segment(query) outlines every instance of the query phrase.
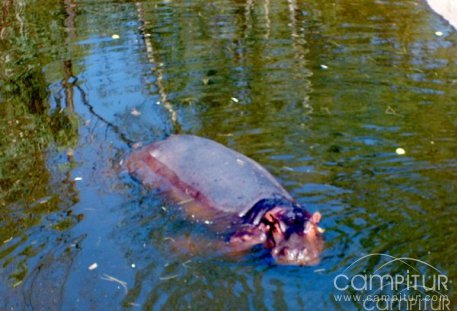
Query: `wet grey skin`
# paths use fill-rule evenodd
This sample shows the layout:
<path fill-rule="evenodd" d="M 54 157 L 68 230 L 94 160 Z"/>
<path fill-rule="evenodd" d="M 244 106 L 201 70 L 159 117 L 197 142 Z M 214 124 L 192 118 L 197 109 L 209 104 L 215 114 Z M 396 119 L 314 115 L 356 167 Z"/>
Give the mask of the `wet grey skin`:
<path fill-rule="evenodd" d="M 231 220 L 229 246 L 236 250 L 247 250 L 255 245 L 261 244 L 270 251 L 271 255 L 278 264 L 299 265 L 313 265 L 319 263 L 319 256 L 323 248 L 322 231 L 318 226 L 321 216 L 319 212 L 311 214 L 293 200 L 290 195 L 267 170 L 253 160 L 212 140 L 190 135 L 173 135 L 165 140 L 153 143 L 133 153 L 126 161 L 127 169 L 132 176 L 148 187 L 161 189 L 176 202 L 188 202 L 188 212 L 199 219 L 214 223 Z"/>

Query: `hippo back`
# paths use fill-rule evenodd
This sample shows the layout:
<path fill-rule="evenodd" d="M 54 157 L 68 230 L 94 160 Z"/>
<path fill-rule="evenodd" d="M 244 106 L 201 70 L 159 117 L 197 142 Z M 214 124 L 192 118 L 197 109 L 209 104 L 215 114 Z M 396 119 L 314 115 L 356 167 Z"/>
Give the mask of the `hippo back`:
<path fill-rule="evenodd" d="M 257 163 L 251 159 L 212 140 L 190 135 L 174 135 L 165 140 L 157 142 L 145 147 L 139 152 L 143 153 L 141 157 L 136 157 L 136 161 L 140 160 L 145 162 L 150 169 L 163 176 L 175 187 L 208 206 L 227 213 L 236 213 L 241 217 L 257 202 L 261 199 L 279 195 L 292 200 L 289 194 L 280 185 L 270 173 Z M 136 172 L 131 172 L 134 176 Z"/>

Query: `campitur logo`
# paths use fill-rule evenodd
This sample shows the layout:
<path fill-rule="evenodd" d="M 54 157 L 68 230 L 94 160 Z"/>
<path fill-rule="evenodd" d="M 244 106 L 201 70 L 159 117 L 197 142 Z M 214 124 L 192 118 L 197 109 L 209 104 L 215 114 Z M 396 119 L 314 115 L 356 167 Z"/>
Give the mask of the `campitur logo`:
<path fill-rule="evenodd" d="M 448 289 L 451 283 L 447 276 L 438 269 L 428 263 L 418 259 L 403 257 L 396 257 L 385 254 L 376 253 L 363 256 L 355 261 L 334 277 L 333 283 L 335 290 L 333 297 L 336 303 L 352 303 L 365 310 L 450 310 L 451 304 L 448 294 Z M 362 271 L 359 267 L 365 267 Z"/>

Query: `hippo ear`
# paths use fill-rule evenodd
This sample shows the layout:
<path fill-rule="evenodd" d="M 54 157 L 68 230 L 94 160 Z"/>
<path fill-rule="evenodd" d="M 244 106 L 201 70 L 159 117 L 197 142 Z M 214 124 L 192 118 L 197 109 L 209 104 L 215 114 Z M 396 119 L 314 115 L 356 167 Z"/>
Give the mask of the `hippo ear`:
<path fill-rule="evenodd" d="M 268 221 L 273 223 L 274 222 L 278 221 L 283 212 L 283 211 L 280 207 L 276 207 L 265 213 L 264 218 Z"/>
<path fill-rule="evenodd" d="M 321 216 L 320 212 L 316 211 L 318 212 L 314 212 L 310 219 L 311 223 L 315 224 L 316 226 L 320 221 L 322 216 Z"/>
<path fill-rule="evenodd" d="M 305 234 L 309 234 L 311 231 L 316 229 L 317 227 L 317 231 L 320 233 L 323 233 L 324 231 L 324 230 L 316 225 L 321 221 L 321 216 L 320 212 L 316 212 L 314 213 L 313 213 L 310 219 L 306 223 L 304 231 Z"/>
<path fill-rule="evenodd" d="M 274 225 L 274 228 L 283 233 L 287 230 L 287 227 L 285 223 L 281 220 L 281 216 L 283 215 L 284 210 L 280 207 L 275 207 L 266 213 L 264 217 L 267 221 Z"/>

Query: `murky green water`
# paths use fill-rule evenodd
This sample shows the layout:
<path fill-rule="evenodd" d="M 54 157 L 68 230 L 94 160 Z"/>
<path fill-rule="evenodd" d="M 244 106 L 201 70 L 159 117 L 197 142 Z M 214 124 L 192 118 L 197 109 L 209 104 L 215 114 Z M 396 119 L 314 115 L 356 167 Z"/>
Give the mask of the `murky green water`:
<path fill-rule="evenodd" d="M 48 1 L 4 0 L 0 24 L 0 310 L 109 310 L 126 309 L 181 310 L 341 310 L 364 309 L 359 302 L 336 302 L 334 278 L 359 257 L 375 253 L 418 259 L 434 266 L 450 279 L 446 292 L 454 309 L 457 299 L 452 281 L 457 280 L 457 208 L 457 32 L 420 1 L 369 0 L 311 1 L 230 0 L 145 2 L 52 0 Z M 257 160 L 272 172 L 300 203 L 323 214 L 326 248 L 320 265 L 312 267 L 283 267 L 254 255 L 239 261 L 219 256 L 175 252 L 170 237 L 192 235 L 205 229 L 184 219 L 180 211 L 145 190 L 120 171 L 119 164 L 135 143 L 161 139 L 172 133 L 191 133 L 214 139 Z M 372 271 L 384 261 L 382 256 L 358 263 L 358 270 Z M 410 260 L 408 269 L 430 274 L 430 268 Z M 386 270 L 392 274 L 405 270 L 398 262 Z M 404 148 L 406 155 L 397 155 L 396 148 Z"/>

